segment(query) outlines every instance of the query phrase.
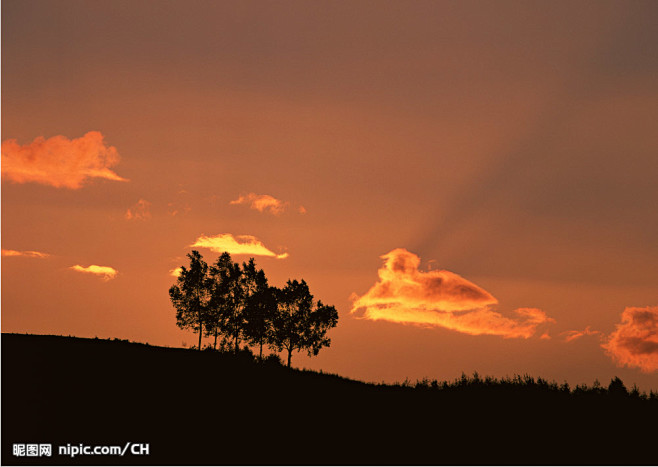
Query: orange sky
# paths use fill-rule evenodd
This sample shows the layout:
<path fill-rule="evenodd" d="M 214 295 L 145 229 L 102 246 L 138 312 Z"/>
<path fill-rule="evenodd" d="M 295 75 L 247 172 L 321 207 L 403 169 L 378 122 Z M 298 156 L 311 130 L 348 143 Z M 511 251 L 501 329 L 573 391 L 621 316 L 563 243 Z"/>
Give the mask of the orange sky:
<path fill-rule="evenodd" d="M 658 86 L 658 6 L 651 2 L 388 2 L 56 1 L 4 0 L 2 10 L 2 331 L 124 338 L 172 347 L 195 343 L 194 335 L 178 330 L 167 291 L 190 249 L 197 248 L 210 263 L 227 247 L 242 261 L 253 254 L 272 284 L 282 286 L 287 279 L 306 279 L 314 296 L 337 307 L 340 317 L 331 346 L 314 359 L 295 354 L 293 364 L 376 382 L 423 378 L 451 379 L 472 372 L 500 377 L 520 372 L 575 384 L 620 377 L 628 384 L 658 391 Z"/>

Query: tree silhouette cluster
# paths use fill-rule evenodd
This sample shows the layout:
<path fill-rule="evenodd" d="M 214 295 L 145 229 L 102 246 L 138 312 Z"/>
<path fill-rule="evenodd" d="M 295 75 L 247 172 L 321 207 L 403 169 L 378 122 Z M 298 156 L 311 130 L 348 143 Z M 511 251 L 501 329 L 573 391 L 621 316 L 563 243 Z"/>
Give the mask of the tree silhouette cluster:
<path fill-rule="evenodd" d="M 528 374 L 522 375 L 517 374 L 512 377 L 507 376 L 500 379 L 489 376 L 481 377 L 476 371 L 471 378 L 464 373 L 452 382 L 432 380 L 425 378 L 412 384 L 408 379 L 401 383 L 396 383 L 395 386 L 405 388 L 413 388 L 421 390 L 440 390 L 447 392 L 475 393 L 479 392 L 488 393 L 503 392 L 523 394 L 555 394 L 578 397 L 591 398 L 600 398 L 604 397 L 632 399 L 658 401 L 658 393 L 652 390 L 648 393 L 640 391 L 636 384 L 629 390 L 619 377 L 612 378 L 608 386 L 604 386 L 596 379 L 591 387 L 586 384 L 579 384 L 573 388 L 565 381 L 561 384 L 538 377 L 536 379 Z"/>
<path fill-rule="evenodd" d="M 259 348 L 259 358 L 263 358 L 263 347 L 268 346 L 277 352 L 286 351 L 288 367 L 294 351 L 307 351 L 309 356 L 318 354 L 321 349 L 330 345 L 330 339 L 326 337 L 327 331 L 337 325 L 338 315 L 335 307 L 324 304 L 320 301 L 315 302 L 306 281 L 288 280 L 284 288 L 270 286 L 263 270 L 257 268 L 253 258 L 241 265 L 233 261 L 228 252 L 222 253 L 214 264 L 209 266 L 197 250 L 188 255 L 190 262 L 188 267 L 182 266 L 177 280 L 168 291 L 176 312 L 176 323 L 182 329 L 190 329 L 199 334 L 199 351 L 203 336 L 214 338 L 213 349 L 217 350 L 218 338 L 222 349 L 232 348 L 239 353 L 241 342 Z"/>

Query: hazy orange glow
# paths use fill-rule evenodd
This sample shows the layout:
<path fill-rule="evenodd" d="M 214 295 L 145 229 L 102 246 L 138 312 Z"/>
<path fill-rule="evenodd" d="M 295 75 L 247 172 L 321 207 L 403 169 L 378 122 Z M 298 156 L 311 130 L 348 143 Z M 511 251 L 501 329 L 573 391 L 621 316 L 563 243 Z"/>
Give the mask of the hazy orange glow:
<path fill-rule="evenodd" d="M 99 131 L 90 131 L 82 137 L 71 140 L 64 136 L 55 136 L 48 139 L 41 137 L 36 138 L 33 142 L 22 146 L 13 138 L 2 142 L 2 178 L 17 183 L 25 183 L 32 182 L 59 187 L 74 189 L 79 189 L 88 178 L 100 178 L 117 181 L 128 181 L 109 169 L 120 161 L 116 147 L 104 145 L 103 136 Z"/>
<path fill-rule="evenodd" d="M 115 278 L 118 273 L 116 269 L 106 266 L 91 265 L 87 267 L 84 267 L 80 265 L 75 265 L 70 268 L 78 272 L 96 275 L 101 276 L 103 280 L 107 281 Z"/>
<path fill-rule="evenodd" d="M 11 250 L 1 249 L 1 256 L 12 257 L 16 257 L 18 256 L 36 258 L 45 258 L 50 256 L 49 254 L 36 251 L 23 251 Z"/>
<path fill-rule="evenodd" d="M 518 337 L 529 338 L 534 334 L 540 324 L 555 322 L 541 310 L 534 308 L 520 308 L 514 311 L 514 317 L 506 317 L 490 308 L 498 301 L 488 292 L 458 275 L 446 270 L 432 270 L 425 272 L 419 270 L 420 257 L 402 248 L 398 248 L 381 257 L 385 260 L 383 267 L 378 270 L 379 280 L 363 297 L 354 296 L 352 313 L 361 313 L 364 318 L 372 320 L 384 320 L 395 322 L 438 326 L 472 335 L 488 334 L 511 338 Z"/>
<path fill-rule="evenodd" d="M 140 199 L 135 205 L 127 210 L 124 217 L 128 220 L 146 220 L 152 217 L 150 211 L 151 203 L 143 199 Z"/>
<path fill-rule="evenodd" d="M 564 342 L 570 342 L 574 340 L 578 339 L 584 336 L 595 335 L 602 335 L 601 331 L 591 330 L 590 326 L 587 326 L 584 330 L 580 331 L 576 330 L 565 331 L 560 334 L 564 336 Z"/>
<path fill-rule="evenodd" d="M 574 385 L 620 377 L 627 384 L 658 391 L 658 374 L 639 371 L 653 363 L 649 328 L 621 313 L 628 306 L 657 308 L 658 169 L 657 2 L 381 1 L 318 2 L 202 1 L 131 2 L 62 0 L 50 1 L 3 0 L 2 5 L 2 307 L 2 331 L 120 338 L 173 347 L 196 341 L 192 332 L 178 329 L 168 290 L 191 249 L 198 249 L 209 264 L 226 250 L 240 263 L 253 255 L 272 285 L 283 287 L 288 279 L 305 279 L 315 297 L 337 308 L 341 321 L 331 333 L 332 346 L 315 357 L 300 356 L 297 365 L 375 382 L 422 378 L 450 379 L 476 371 L 498 377 L 525 373 Z M 80 274 L 69 266 L 110 265 L 119 275 Z"/>
<path fill-rule="evenodd" d="M 246 235 L 219 234 L 215 236 L 208 236 L 202 235 L 189 247 L 198 247 L 207 248 L 216 253 L 228 252 L 235 255 L 248 255 L 274 257 L 278 259 L 283 259 L 288 257 L 288 253 L 277 254 L 265 247 L 263 243 L 254 236 Z"/>
<path fill-rule="evenodd" d="M 616 330 L 609 335 L 606 342 L 602 346 L 610 357 L 620 366 L 635 367 L 646 373 L 658 371 L 658 306 L 650 306 L 648 307 L 628 307 L 622 312 L 621 323 L 616 325 Z"/>
<path fill-rule="evenodd" d="M 252 209 L 262 212 L 268 212 L 275 215 L 279 215 L 285 211 L 289 205 L 289 202 L 284 202 L 270 195 L 263 194 L 262 196 L 255 193 L 250 193 L 246 195 L 242 195 L 237 199 L 230 202 L 230 204 L 234 205 L 247 204 Z"/>

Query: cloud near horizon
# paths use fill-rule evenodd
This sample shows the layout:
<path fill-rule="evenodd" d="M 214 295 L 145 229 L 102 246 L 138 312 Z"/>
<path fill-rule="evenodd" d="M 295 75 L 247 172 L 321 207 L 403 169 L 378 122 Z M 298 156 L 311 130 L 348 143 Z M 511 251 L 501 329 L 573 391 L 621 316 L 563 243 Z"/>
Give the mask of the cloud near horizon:
<path fill-rule="evenodd" d="M 101 276 L 104 281 L 108 281 L 116 277 L 118 271 L 111 267 L 94 265 L 91 265 L 87 267 L 84 267 L 80 265 L 75 265 L 69 268 L 78 272 L 96 275 Z"/>
<path fill-rule="evenodd" d="M 532 337 L 540 324 L 555 322 L 541 310 L 534 308 L 520 308 L 514 311 L 514 317 L 506 317 L 490 308 L 498 303 L 490 293 L 471 282 L 454 273 L 444 270 L 432 270 L 425 272 L 419 270 L 420 257 L 402 248 L 398 248 L 382 256 L 385 262 L 378 272 L 379 280 L 367 293 L 360 297 L 353 295 L 353 305 L 351 313 L 359 313 L 366 319 L 442 327 L 471 335 L 498 335 L 505 338 Z"/>
<path fill-rule="evenodd" d="M 88 179 L 99 178 L 116 181 L 128 181 L 109 169 L 121 160 L 115 147 L 105 145 L 103 135 L 97 131 L 90 131 L 80 138 L 72 139 L 60 135 L 49 138 L 38 137 L 30 143 L 20 146 L 14 138 L 2 142 L 1 148 L 2 178 L 18 184 L 33 182 L 58 188 L 79 189 Z"/>
<path fill-rule="evenodd" d="M 46 258 L 52 255 L 46 253 L 35 251 L 22 251 L 2 249 L 0 254 L 4 257 L 19 257 L 42 258 Z"/>
<path fill-rule="evenodd" d="M 150 210 L 151 204 L 150 202 L 143 199 L 140 199 L 136 204 L 127 210 L 124 216 L 128 220 L 147 220 L 151 218 L 151 214 Z"/>
<path fill-rule="evenodd" d="M 219 234 L 215 236 L 208 236 L 202 235 L 189 247 L 200 247 L 207 248 L 214 252 L 219 253 L 227 252 L 231 254 L 240 255 L 247 255 L 273 257 L 279 259 L 283 259 L 288 257 L 288 253 L 277 254 L 265 247 L 263 243 L 254 236 L 246 235 Z"/>
<path fill-rule="evenodd" d="M 621 316 L 621 323 L 616 325 L 616 330 L 612 332 L 601 346 L 612 359 L 621 367 L 625 366 L 638 368 L 645 373 L 650 373 L 658 370 L 658 306 L 650 306 L 646 307 L 626 307 Z"/>

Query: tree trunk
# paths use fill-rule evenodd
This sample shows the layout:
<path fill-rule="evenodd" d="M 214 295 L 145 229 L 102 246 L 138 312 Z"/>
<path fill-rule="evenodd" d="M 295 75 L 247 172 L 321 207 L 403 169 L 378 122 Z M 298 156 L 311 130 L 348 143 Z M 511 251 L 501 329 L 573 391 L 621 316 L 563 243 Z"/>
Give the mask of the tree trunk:
<path fill-rule="evenodd" d="M 201 321 L 199 324 L 199 342 L 198 347 L 199 351 L 201 351 L 202 335 L 203 325 Z"/>
<path fill-rule="evenodd" d="M 237 332 L 235 335 L 235 353 L 237 354 L 239 351 L 239 335 Z"/>
<path fill-rule="evenodd" d="M 214 335 L 214 348 L 215 352 L 217 348 L 217 339 L 218 333 L 217 326 L 215 326 Z"/>
<path fill-rule="evenodd" d="M 261 337 L 260 342 L 260 349 L 259 358 L 262 362 L 263 345 L 263 340 Z"/>
<path fill-rule="evenodd" d="M 292 349 L 288 349 L 288 356 L 287 365 L 290 369 L 291 365 L 291 359 Z"/>

